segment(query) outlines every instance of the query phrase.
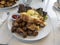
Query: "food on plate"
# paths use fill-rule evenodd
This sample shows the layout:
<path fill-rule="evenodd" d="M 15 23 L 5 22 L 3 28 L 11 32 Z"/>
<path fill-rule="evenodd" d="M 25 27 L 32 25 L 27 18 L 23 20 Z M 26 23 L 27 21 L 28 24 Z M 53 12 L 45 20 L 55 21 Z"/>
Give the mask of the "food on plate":
<path fill-rule="evenodd" d="M 33 9 L 31 7 L 27 6 L 23 5 L 25 4 L 20 4 L 19 7 L 18 13 L 25 12 L 30 9 Z"/>
<path fill-rule="evenodd" d="M 0 8 L 9 7 L 15 4 L 18 0 L 0 0 Z"/>
<path fill-rule="evenodd" d="M 39 15 L 42 15 L 44 18 L 46 20 L 47 19 L 47 12 L 43 11 L 43 8 L 33 9 L 32 7 L 29 6 L 26 6 L 24 4 L 21 4 L 19 5 L 19 10 L 18 10 L 18 13 L 21 13 L 21 12 L 27 12 L 27 13 L 30 13 L 30 12 L 34 13 L 34 11 L 33 10 L 37 10 L 35 11 L 36 13 L 38 12 L 39 13 Z M 33 10 L 31 10 L 32 8 Z M 36 12 L 36 11 L 38 11 Z"/>
<path fill-rule="evenodd" d="M 17 17 L 15 21 L 13 21 L 11 31 L 13 32 L 11 33 L 16 33 L 23 37 L 24 38 L 26 38 L 28 36 L 37 36 L 39 32 L 39 30 L 40 30 L 46 26 L 46 21 L 44 20 L 47 20 L 47 13 L 42 10 L 44 9 L 40 8 L 35 10 L 34 9 L 30 9 L 25 12 L 21 12 L 18 19 Z"/>

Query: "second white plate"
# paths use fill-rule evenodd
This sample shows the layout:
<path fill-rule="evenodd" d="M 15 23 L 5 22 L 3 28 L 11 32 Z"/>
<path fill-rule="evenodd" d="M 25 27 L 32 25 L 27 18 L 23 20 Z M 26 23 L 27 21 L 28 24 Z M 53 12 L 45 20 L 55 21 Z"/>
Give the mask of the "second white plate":
<path fill-rule="evenodd" d="M 8 7 L 0 8 L 0 10 L 5 10 L 11 8 L 12 8 L 19 5 L 20 4 L 20 0 L 15 3 L 17 4 L 12 5 L 14 6 Z"/>

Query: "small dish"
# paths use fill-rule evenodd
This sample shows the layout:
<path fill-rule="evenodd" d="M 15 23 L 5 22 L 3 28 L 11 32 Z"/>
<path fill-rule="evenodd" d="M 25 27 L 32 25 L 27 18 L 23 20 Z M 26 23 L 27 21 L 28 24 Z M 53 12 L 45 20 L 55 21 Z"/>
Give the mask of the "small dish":
<path fill-rule="evenodd" d="M 15 19 L 19 18 L 19 14 L 13 14 L 12 16 L 12 20 L 17 20 Z"/>
<path fill-rule="evenodd" d="M 58 10 L 60 10 L 60 8 L 58 7 L 60 7 L 57 2 L 55 2 L 53 7 Z"/>

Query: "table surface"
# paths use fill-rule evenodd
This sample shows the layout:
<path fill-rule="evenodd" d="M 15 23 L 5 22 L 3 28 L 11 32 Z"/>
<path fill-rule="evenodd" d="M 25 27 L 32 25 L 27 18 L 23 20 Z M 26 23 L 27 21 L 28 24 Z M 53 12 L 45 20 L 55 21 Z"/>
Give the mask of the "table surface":
<path fill-rule="evenodd" d="M 51 22 L 52 26 L 50 34 L 46 37 L 38 41 L 33 42 L 29 42 L 21 41 L 17 39 L 14 37 L 12 37 L 11 33 L 9 33 L 8 29 L 9 31 L 7 24 L 7 22 L 3 23 L 5 24 L 0 28 L 0 44 L 7 44 L 8 43 L 10 45 L 60 45 L 60 34 L 59 36 L 60 32 L 59 21 L 57 21 L 59 16 L 60 12 L 56 10 L 53 8 L 54 2 L 56 2 L 56 0 L 49 0 L 49 3 L 47 7 L 47 11 L 51 19 Z M 7 34 L 7 32 L 8 32 L 8 33 Z"/>

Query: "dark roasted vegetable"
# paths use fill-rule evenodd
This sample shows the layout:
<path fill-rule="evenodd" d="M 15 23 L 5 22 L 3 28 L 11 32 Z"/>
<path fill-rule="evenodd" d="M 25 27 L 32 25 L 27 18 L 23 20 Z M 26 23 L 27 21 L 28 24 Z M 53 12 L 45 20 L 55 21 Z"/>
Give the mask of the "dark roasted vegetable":
<path fill-rule="evenodd" d="M 47 18 L 47 12 L 46 12 L 42 10 L 44 9 L 40 8 L 36 10 L 42 17 L 43 15 L 44 20 L 48 19 Z"/>
<path fill-rule="evenodd" d="M 36 11 L 41 15 L 43 15 L 43 8 L 38 8 Z"/>
<path fill-rule="evenodd" d="M 27 10 L 32 9 L 31 7 L 27 6 L 23 5 L 25 4 L 20 4 L 19 7 L 18 13 L 25 12 L 27 12 Z"/>

